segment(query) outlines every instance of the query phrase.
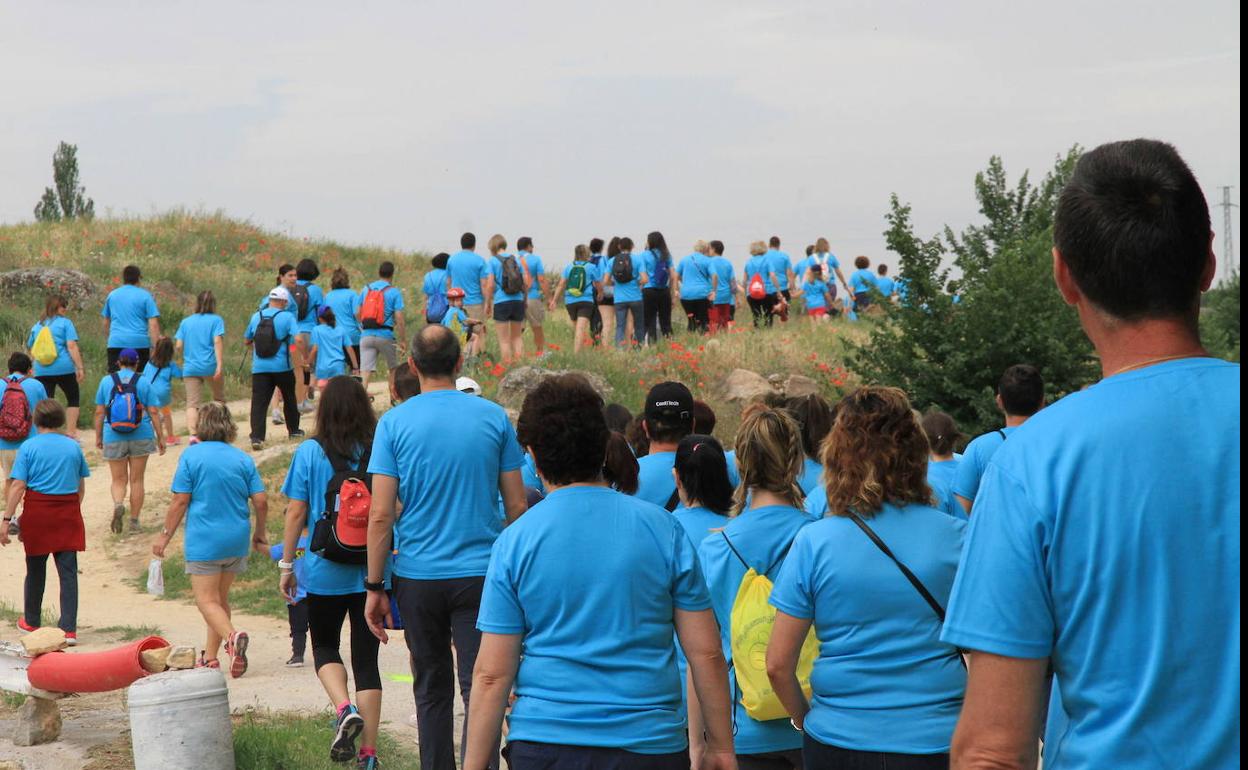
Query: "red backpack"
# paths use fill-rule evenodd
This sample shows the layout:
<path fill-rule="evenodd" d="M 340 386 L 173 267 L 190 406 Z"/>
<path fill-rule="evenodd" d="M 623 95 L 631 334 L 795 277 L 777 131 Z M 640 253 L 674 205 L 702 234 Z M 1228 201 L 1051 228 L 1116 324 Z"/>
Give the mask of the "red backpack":
<path fill-rule="evenodd" d="M 747 291 L 749 298 L 756 300 L 762 300 L 767 296 L 765 284 L 761 274 L 755 273 L 748 284 Z"/>
<path fill-rule="evenodd" d="M 25 377 L 15 379 L 6 379 L 3 395 L 0 399 L 0 439 L 13 442 L 25 440 L 29 435 L 32 423 L 29 399 L 21 385 Z"/>
<path fill-rule="evenodd" d="M 370 287 L 367 290 L 361 306 L 361 324 L 363 329 L 389 329 L 385 324 L 386 311 L 385 304 L 385 289 L 375 289 Z"/>

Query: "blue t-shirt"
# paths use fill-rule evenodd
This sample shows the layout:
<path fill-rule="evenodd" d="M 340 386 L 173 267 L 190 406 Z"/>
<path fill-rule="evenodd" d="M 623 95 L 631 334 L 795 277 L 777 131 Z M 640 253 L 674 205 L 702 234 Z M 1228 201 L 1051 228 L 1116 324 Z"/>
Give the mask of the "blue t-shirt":
<path fill-rule="evenodd" d="M 115 386 L 112 375 L 106 375 L 100 380 L 96 393 L 95 404 L 105 407 L 105 419 L 103 425 L 103 439 L 105 444 L 129 441 L 151 440 L 156 437 L 146 409 L 142 410 L 140 425 L 131 433 L 119 433 L 114 431 L 107 418 L 109 401 L 112 396 Z M 140 377 L 135 386 L 136 391 L 140 401 L 145 407 L 151 404 L 151 394 L 145 382 Z M 137 376 L 135 370 L 122 368 L 115 374 L 124 383 L 129 383 L 132 378 Z"/>
<path fill-rule="evenodd" d="M 210 377 L 215 374 L 219 363 L 224 367 L 224 362 L 217 361 L 214 343 L 218 337 L 224 337 L 225 325 L 222 317 L 216 314 L 200 314 L 189 315 L 181 321 L 175 335 L 175 339 L 183 342 L 183 377 Z"/>
<path fill-rule="evenodd" d="M 49 397 L 43 384 L 33 377 L 27 377 L 21 379 L 25 376 L 14 372 L 5 378 L 11 381 L 21 381 L 20 386 L 26 395 L 28 412 L 32 417 L 31 425 L 26 439 L 19 441 L 9 441 L 0 439 L 0 450 L 17 450 L 25 440 L 35 436 L 37 431 L 33 421 L 33 411 L 38 402 Z M 0 390 L 0 398 L 3 394 L 3 390 Z M 0 383 L 6 387 L 8 383 Z"/>
<path fill-rule="evenodd" d="M 789 282 L 788 273 L 792 268 L 792 261 L 787 253 L 777 250 L 770 250 L 763 255 L 771 271 L 775 274 L 777 283 L 777 290 L 784 291 L 789 289 Z"/>
<path fill-rule="evenodd" d="M 681 281 L 679 294 L 681 299 L 688 300 L 700 300 L 707 299 L 711 292 L 711 274 L 710 257 L 694 252 L 682 258 L 676 269 Z"/>
<path fill-rule="evenodd" d="M 860 751 L 926 754 L 948 752 L 965 690 L 966 674 L 954 646 L 939 639 L 941 625 L 935 613 L 896 566 L 849 518 L 834 516 L 821 519 L 800 531 L 776 581 L 769 603 L 792 617 L 812 619 L 821 650 L 812 675 L 813 699 L 803 729 L 818 742 Z M 962 548 L 965 523 L 927 506 L 887 504 L 866 522 L 942 605 L 947 605 Z"/>
<path fill-rule="evenodd" d="M 462 307 L 458 307 L 450 306 L 444 314 L 440 323 L 444 326 L 452 330 L 461 341 L 461 344 L 466 341 L 468 334 L 468 329 L 467 322 L 469 317 Z"/>
<path fill-rule="evenodd" d="M 534 489 L 545 495 L 546 488 L 537 471 L 535 463 L 531 454 L 525 451 L 521 471 L 522 479 L 525 485 Z"/>
<path fill-rule="evenodd" d="M 636 257 L 629 254 L 632 259 L 632 280 L 623 284 L 614 278 L 614 268 L 618 255 L 602 263 L 602 277 L 611 276 L 614 288 L 614 302 L 618 304 L 632 302 L 642 302 L 642 297 L 640 279 L 643 273 Z"/>
<path fill-rule="evenodd" d="M 804 281 L 806 273 L 812 267 L 818 264 L 822 269 L 822 279 L 830 283 L 834 280 L 835 272 L 840 266 L 839 261 L 833 253 L 815 253 L 800 262 L 795 269 L 796 280 Z"/>
<path fill-rule="evenodd" d="M 447 291 L 446 280 L 447 282 L 447 269 L 432 268 L 425 275 L 422 282 L 422 287 L 421 291 L 425 298 L 427 304 L 430 297 L 436 294 L 440 294 L 445 295 Z"/>
<path fill-rule="evenodd" d="M 849 282 L 850 286 L 855 294 L 860 294 L 867 293 L 876 288 L 875 274 L 868 269 L 865 268 L 857 270 L 850 275 Z"/>
<path fill-rule="evenodd" d="M 500 473 L 519 470 L 524 458 L 504 408 L 490 401 L 454 390 L 440 390 L 420 394 L 387 411 L 378 422 L 368 471 L 399 479 L 399 496 L 404 508 L 394 529 L 398 554 L 394 571 L 401 577 L 421 580 L 469 577 L 484 575 L 492 546 L 502 527 L 496 508 Z"/>
<path fill-rule="evenodd" d="M 970 442 L 967 446 L 953 482 L 952 490 L 955 494 L 972 501 L 976 498 L 981 479 L 991 458 L 1017 428 L 1013 427 L 1005 427 L 999 431 L 995 430 L 981 435 Z"/>
<path fill-rule="evenodd" d="M 813 519 L 823 518 L 828 512 L 828 504 L 827 500 L 826 487 L 821 484 L 817 484 L 807 495 L 805 500 L 804 507 L 808 514 Z"/>
<path fill-rule="evenodd" d="M 305 287 L 309 295 L 306 314 L 302 320 L 297 320 L 298 334 L 310 334 L 317 324 L 319 310 L 324 300 L 323 290 L 317 285 L 309 281 L 303 280 L 297 280 L 297 284 Z"/>
<path fill-rule="evenodd" d="M 713 303 L 717 305 L 724 305 L 733 304 L 734 300 L 732 289 L 734 267 L 729 260 L 722 256 L 712 257 L 710 262 L 712 274 L 719 278 Z"/>
<path fill-rule="evenodd" d="M 317 351 L 314 374 L 317 379 L 327 379 L 349 373 L 345 348 L 351 344 L 348 332 L 341 326 L 330 327 L 326 324 L 319 324 L 311 333 L 311 344 Z"/>
<path fill-rule="evenodd" d="M 379 337 L 389 339 L 394 339 L 395 314 L 405 309 L 401 290 L 384 280 L 377 280 L 367 285 L 359 294 L 361 305 L 370 290 L 383 291 L 384 305 L 384 326 L 389 328 L 370 329 L 366 328 L 361 328 L 361 337 Z"/>
<path fill-rule="evenodd" d="M 819 487 L 824 468 L 820 463 L 808 457 L 803 458 L 803 471 L 799 481 L 799 485 L 805 495 L 809 495 L 813 490 Z"/>
<path fill-rule="evenodd" d="M 825 294 L 828 290 L 828 282 L 821 280 L 817 281 L 807 281 L 802 284 L 802 288 L 807 309 L 826 309 L 827 303 Z"/>
<path fill-rule="evenodd" d="M 639 469 L 639 485 L 635 496 L 660 507 L 666 507 L 676 489 L 674 478 L 672 474 L 675 458 L 675 452 L 664 452 L 652 453 L 638 459 Z"/>
<path fill-rule="evenodd" d="M 753 256 L 746 262 L 744 270 L 745 283 L 747 290 L 755 275 L 760 276 L 764 283 L 766 294 L 773 294 L 777 291 L 776 286 L 771 277 L 772 269 L 769 261 L 765 255 Z"/>
<path fill-rule="evenodd" d="M 294 454 L 281 491 L 289 499 L 304 502 L 308 505 L 307 524 L 309 532 L 314 531 L 316 524 L 325 514 L 327 488 L 335 472 L 321 445 L 314 439 L 301 442 Z M 305 575 L 300 581 L 309 593 L 320 595 L 341 595 L 361 593 L 365 591 L 363 583 L 366 576 L 366 565 L 347 565 L 327 560 L 309 551 L 303 555 Z"/>
<path fill-rule="evenodd" d="M 1221 361 L 1195 358 L 1162 363 L 1112 376 L 1035 414 L 995 454 L 982 481 L 944 631 L 944 639 L 965 648 L 1013 658 L 1051 658 L 1061 702 L 1060 729 L 1050 720 L 1044 759 L 1046 769 L 1167 767 L 1232 768 L 1240 763 L 1240 366 Z"/>
<path fill-rule="evenodd" d="M 57 352 L 57 358 L 52 364 L 46 365 L 34 361 L 34 371 L 36 376 L 54 376 L 72 374 L 76 372 L 75 366 L 68 349 L 68 342 L 80 339 L 71 320 L 64 316 L 58 315 L 46 321 L 39 321 L 31 328 L 26 345 L 28 349 L 32 348 L 39 330 L 44 326 L 48 326 L 52 335 Z"/>
<path fill-rule="evenodd" d="M 710 534 L 710 530 L 722 528 L 728 523 L 729 519 L 726 515 L 721 515 L 703 507 L 687 508 L 681 505 L 672 514 L 681 525 L 693 544 L 697 546 L 706 536 Z"/>
<path fill-rule="evenodd" d="M 447 271 L 450 277 L 451 287 L 463 289 L 465 293 L 464 304 L 469 306 L 483 304 L 484 300 L 481 282 L 491 274 L 484 258 L 474 252 L 467 250 L 462 250 L 449 257 Z"/>
<path fill-rule="evenodd" d="M 953 491 L 953 484 L 961 461 L 958 457 L 951 460 L 941 462 L 929 461 L 927 479 L 939 503 L 937 507 L 950 515 L 964 520 L 968 518 L 965 511 L 955 498 Z"/>
<path fill-rule="evenodd" d="M 186 517 L 184 545 L 187 562 L 237 558 L 248 555 L 251 532 L 249 500 L 252 496 L 266 491 L 252 457 L 237 448 L 220 441 L 202 441 L 186 448 L 180 456 L 171 487 L 173 493 L 191 495 Z"/>
<path fill-rule="evenodd" d="M 47 495 L 65 495 L 78 493 L 80 480 L 91 475 L 81 448 L 76 441 L 61 433 L 47 432 L 32 437 L 23 442 L 17 452 L 9 478 L 25 482 L 28 489 Z"/>
<path fill-rule="evenodd" d="M 693 545 L 670 513 L 604 487 L 570 487 L 556 490 L 502 533 L 491 557 L 477 624 L 483 633 L 524 635 L 524 649 L 515 684 L 517 699 L 509 717 L 509 740 L 618 748 L 642 754 L 676 753 L 688 747 L 674 640 L 674 610 L 703 611 L 711 605 Z"/>
<path fill-rule="evenodd" d="M 529 299 L 542 299 L 542 293 L 539 278 L 544 278 L 545 274 L 544 266 L 541 256 L 526 252 L 520 252 L 518 255 L 526 260 L 532 282 L 528 296 Z"/>
<path fill-rule="evenodd" d="M 893 279 L 887 276 L 882 276 L 877 274 L 875 280 L 877 286 L 880 292 L 886 297 L 890 297 L 894 294 L 896 285 Z"/>
<path fill-rule="evenodd" d="M 310 538 L 306 536 L 300 536 L 297 541 L 295 554 L 290 560 L 293 566 L 292 570 L 296 581 L 295 604 L 303 600 L 307 594 L 306 586 L 307 564 L 306 556 Z M 270 558 L 276 561 L 282 560 L 284 553 L 284 543 L 278 543 L 271 546 L 270 551 Z"/>
<path fill-rule="evenodd" d="M 731 631 L 731 611 L 747 568 L 724 540 L 725 534 L 742 558 L 759 573 L 775 579 L 785 555 L 800 529 L 812 523 L 802 510 L 785 506 L 767 506 L 747 510 L 722 525 L 723 533 L 709 533 L 699 542 L 698 553 L 721 632 L 721 645 L 726 658 L 732 666 Z M 787 718 L 759 722 L 748 716 L 738 697 L 734 699 L 735 750 L 740 755 L 799 749 L 802 743 L 802 735 L 793 729 Z M 730 681 L 730 692 L 735 683 Z"/>
<path fill-rule="evenodd" d="M 323 303 L 331 308 L 335 316 L 336 325 L 346 330 L 352 345 L 358 345 L 361 335 L 360 324 L 356 316 L 362 299 L 358 293 L 348 288 L 341 288 L 332 290 L 325 295 Z"/>
<path fill-rule="evenodd" d="M 180 379 L 183 375 L 181 368 L 176 362 L 171 362 L 162 367 L 157 367 L 149 361 L 140 373 L 140 381 L 147 389 L 148 401 L 143 402 L 145 406 L 162 407 L 169 405 L 172 399 L 172 379 L 176 377 Z"/>
<path fill-rule="evenodd" d="M 110 328 L 107 344 L 109 348 L 128 348 L 143 349 L 150 348 L 152 341 L 149 335 L 148 320 L 161 316 L 151 293 L 135 285 L 122 285 L 108 294 L 101 311 L 101 316 L 110 319 Z"/>
<path fill-rule="evenodd" d="M 574 265 L 582 265 L 586 273 L 586 286 L 581 296 L 572 296 L 570 284 L 565 287 L 564 297 L 565 305 L 587 302 L 594 303 L 594 292 L 593 285 L 598 283 L 601 279 L 601 274 L 598 267 L 589 262 L 575 262 L 564 267 L 561 276 L 566 282 Z"/>
<path fill-rule="evenodd" d="M 740 479 L 739 468 L 736 459 L 736 454 L 735 450 L 730 450 L 725 453 L 726 462 L 729 480 L 734 488 L 740 485 Z"/>
<path fill-rule="evenodd" d="M 274 356 L 267 358 L 260 357 L 253 348 L 252 373 L 277 373 L 291 371 L 292 367 L 289 358 L 289 347 L 293 342 L 296 326 L 294 314 L 273 308 L 267 308 L 253 314 L 244 333 L 244 340 L 253 340 L 262 315 L 267 318 L 273 318 L 274 330 L 279 342 L 279 349 Z"/>
<path fill-rule="evenodd" d="M 634 254 L 634 268 L 647 275 L 646 289 L 667 289 L 670 284 L 670 273 L 676 268 L 670 255 L 665 259 L 669 276 L 666 282 L 661 283 L 656 275 L 660 259 L 660 255 L 656 251 L 647 249 L 642 251 L 638 254 Z"/>
<path fill-rule="evenodd" d="M 516 259 L 518 267 L 523 275 L 525 265 L 513 255 L 505 254 L 491 256 L 488 261 L 494 280 L 493 304 L 498 304 L 511 301 L 524 301 L 526 294 L 523 289 L 515 294 L 507 294 L 502 290 L 503 276 L 503 260 L 509 256 Z"/>

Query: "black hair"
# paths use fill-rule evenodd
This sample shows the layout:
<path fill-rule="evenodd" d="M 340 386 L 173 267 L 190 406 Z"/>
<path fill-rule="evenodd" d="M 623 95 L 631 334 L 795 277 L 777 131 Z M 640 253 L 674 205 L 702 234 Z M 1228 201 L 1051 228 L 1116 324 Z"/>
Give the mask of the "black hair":
<path fill-rule="evenodd" d="M 779 236 L 772 235 L 769 240 L 769 246 L 772 248 L 780 248 L 781 242 Z"/>
<path fill-rule="evenodd" d="M 461 349 L 458 337 L 448 328 L 438 324 L 423 327 L 415 336 L 412 344 L 410 357 L 419 374 L 432 378 L 447 378 L 453 376 L 461 355 Z"/>
<path fill-rule="evenodd" d="M 644 417 L 643 420 L 650 442 L 669 443 L 676 443 L 693 432 L 693 419 L 683 420 L 678 418 L 670 420 L 663 420 Z"/>
<path fill-rule="evenodd" d="M 869 258 L 863 255 L 855 257 L 854 263 L 856 268 L 861 269 L 866 269 L 870 267 L 870 262 Z"/>
<path fill-rule="evenodd" d="M 1006 370 L 998 383 L 997 392 L 1001 397 L 1003 408 L 1008 415 L 1028 417 L 1036 413 L 1044 404 L 1044 384 L 1041 374 L 1036 367 L 1025 364 L 1016 364 Z"/>
<path fill-rule="evenodd" d="M 321 308 L 318 312 L 318 321 L 322 321 L 331 328 L 336 327 L 336 316 L 333 311 L 332 308 L 327 305 Z"/>
<path fill-rule="evenodd" d="M 522 236 L 517 239 L 516 245 L 517 251 L 532 252 L 532 238 L 528 236 Z"/>
<path fill-rule="evenodd" d="M 708 435 L 692 434 L 681 440 L 676 451 L 674 467 L 688 500 L 721 515 L 727 516 L 732 507 L 734 489 L 729 477 L 725 452 L 721 444 L 714 438 Z"/>
<path fill-rule="evenodd" d="M 592 254 L 601 254 L 604 244 L 603 238 L 592 238 L 588 244 Z"/>
<path fill-rule="evenodd" d="M 1082 156 L 1059 199 L 1054 220 L 1054 243 L 1075 282 L 1093 304 L 1123 320 L 1185 316 L 1196 322 L 1202 281 L 1210 256 L 1210 216 L 1207 202 L 1195 177 L 1173 146 L 1156 140 L 1139 139 L 1102 145 Z"/>
<path fill-rule="evenodd" d="M 620 251 L 620 243 L 621 239 L 617 236 L 613 236 L 610 240 L 606 248 L 606 258 L 614 258 Z"/>
<path fill-rule="evenodd" d="M 433 257 L 431 264 L 434 269 L 446 269 L 449 261 L 449 253 L 441 252 Z"/>
<path fill-rule="evenodd" d="M 642 419 L 641 415 L 636 415 L 630 422 L 625 432 L 626 437 L 633 450 L 634 455 L 639 458 L 649 455 L 650 439 L 646 434 L 642 425 Z"/>
<path fill-rule="evenodd" d="M 612 403 L 604 406 L 604 417 L 610 430 L 622 433 L 627 433 L 628 427 L 633 418 L 631 412 L 623 405 L 616 403 Z"/>
<path fill-rule="evenodd" d="M 805 253 L 807 257 L 811 256 L 814 253 L 815 247 L 814 244 L 806 246 Z"/>
<path fill-rule="evenodd" d="M 333 453 L 343 457 L 352 457 L 363 447 L 371 445 L 376 425 L 376 419 L 366 390 L 360 382 L 349 376 L 340 375 L 329 379 L 317 403 L 316 422 L 316 440 L 328 454 Z"/>
<path fill-rule="evenodd" d="M 8 370 L 10 374 L 19 373 L 24 374 L 30 371 L 33 365 L 31 357 L 23 352 L 18 351 L 11 354 L 8 361 Z"/>
<path fill-rule="evenodd" d="M 304 258 L 299 261 L 296 267 L 296 272 L 298 280 L 314 281 L 319 277 L 320 273 L 319 267 L 315 261 L 309 258 Z"/>
<path fill-rule="evenodd" d="M 634 246 L 634 243 L 631 238 L 626 236 L 620 238 L 618 242 L 618 253 L 627 252 L 631 252 Z"/>
<path fill-rule="evenodd" d="M 388 280 L 393 277 L 395 269 L 394 263 L 388 260 L 380 263 L 378 270 L 379 277 Z"/>
<path fill-rule="evenodd" d="M 475 248 L 476 243 L 476 239 L 474 234 L 470 232 L 467 232 L 461 235 L 460 241 L 461 249 L 469 250 Z"/>
<path fill-rule="evenodd" d="M 540 476 L 550 484 L 560 486 L 574 483 L 597 481 L 602 477 L 609 435 L 603 415 L 603 400 L 585 378 L 575 374 L 565 374 L 546 378 L 528 393 L 523 403 L 517 423 L 517 436 L 520 444 L 532 451 Z"/>
<path fill-rule="evenodd" d="M 282 277 L 293 270 L 295 270 L 294 266 L 288 263 L 283 263 L 278 267 L 275 285 L 281 285 Z"/>
<path fill-rule="evenodd" d="M 396 397 L 400 402 L 421 394 L 421 388 L 419 378 L 408 361 L 403 361 L 394 370 L 394 388 Z"/>
<path fill-rule="evenodd" d="M 138 284 L 141 279 L 141 271 L 139 267 L 135 265 L 128 265 L 123 268 L 122 275 L 122 280 L 124 284 L 131 285 Z"/>
<path fill-rule="evenodd" d="M 880 263 L 877 267 L 877 273 L 880 275 L 886 275 L 888 271 L 888 266 L 884 263 Z"/>
<path fill-rule="evenodd" d="M 603 478 L 612 488 L 624 494 L 631 495 L 635 494 L 639 486 L 639 464 L 624 434 L 616 431 L 610 431 L 606 447 L 603 471 Z"/>
<path fill-rule="evenodd" d="M 816 461 L 820 461 L 820 450 L 824 440 L 831 430 L 833 422 L 833 413 L 829 402 L 818 394 L 811 394 L 806 396 L 790 398 L 784 406 L 795 419 L 800 427 L 803 450 L 808 457 Z"/>
<path fill-rule="evenodd" d="M 722 256 L 724 253 L 724 245 L 722 241 L 718 240 L 711 240 L 708 245 L 713 255 L 718 256 Z"/>
<path fill-rule="evenodd" d="M 693 429 L 699 433 L 707 435 L 712 435 L 717 422 L 715 413 L 710 405 L 703 401 L 694 399 L 691 410 L 693 417 Z"/>
<path fill-rule="evenodd" d="M 660 231 L 652 231 L 647 235 L 646 244 L 647 249 L 655 252 L 659 259 L 669 259 L 670 261 L 671 256 L 664 237 Z"/>
<path fill-rule="evenodd" d="M 927 437 L 931 452 L 936 455 L 943 456 L 952 454 L 962 437 L 953 418 L 945 412 L 936 411 L 924 415 L 921 421 L 921 425 Z"/>

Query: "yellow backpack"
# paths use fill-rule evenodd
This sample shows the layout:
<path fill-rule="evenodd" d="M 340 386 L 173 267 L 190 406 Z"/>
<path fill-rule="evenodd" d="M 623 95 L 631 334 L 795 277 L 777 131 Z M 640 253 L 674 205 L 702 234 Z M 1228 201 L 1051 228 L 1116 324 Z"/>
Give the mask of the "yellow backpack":
<path fill-rule="evenodd" d="M 53 335 L 48 324 L 43 324 L 36 335 L 31 350 L 32 356 L 36 362 L 44 366 L 54 364 L 59 355 Z"/>
<path fill-rule="evenodd" d="M 731 610 L 729 631 L 732 665 L 740 692 L 740 701 L 748 716 L 757 721 L 767 721 L 789 717 L 788 713 L 773 690 L 766 671 L 766 654 L 777 612 L 768 602 L 774 583 L 768 576 L 783 560 L 783 556 L 762 574 L 749 565 L 733 545 L 726 533 L 721 532 L 729 548 L 747 570 L 740 584 Z M 808 700 L 813 692 L 810 683 L 814 663 L 819 654 L 819 644 L 813 626 L 801 648 L 797 669 L 797 678 Z"/>

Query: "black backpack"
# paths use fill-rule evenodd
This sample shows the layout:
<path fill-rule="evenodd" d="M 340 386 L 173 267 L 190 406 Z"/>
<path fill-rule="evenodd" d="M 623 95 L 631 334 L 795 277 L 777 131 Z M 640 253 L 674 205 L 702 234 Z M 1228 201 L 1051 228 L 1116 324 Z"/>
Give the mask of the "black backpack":
<path fill-rule="evenodd" d="M 509 295 L 520 294 L 525 291 L 523 274 L 518 261 L 514 256 L 508 255 L 501 258 L 502 267 L 501 272 L 502 277 L 501 286 L 503 293 Z"/>
<path fill-rule="evenodd" d="M 273 358 L 280 352 L 282 340 L 278 338 L 274 320 L 277 314 L 265 316 L 264 311 L 260 311 L 258 323 L 253 336 L 253 344 L 256 356 L 263 358 Z"/>
<path fill-rule="evenodd" d="M 310 296 L 306 286 L 300 284 L 296 284 L 288 290 L 296 307 L 297 320 L 301 321 L 305 320 L 309 312 Z"/>
<path fill-rule="evenodd" d="M 362 542 L 355 544 L 344 543 L 340 537 L 339 516 L 339 500 L 343 485 L 349 481 L 363 483 L 371 495 L 372 475 L 366 472 L 371 457 L 371 446 L 366 447 L 359 461 L 354 469 L 349 459 L 332 452 L 317 440 L 313 439 L 319 444 L 335 472 L 327 484 L 323 512 L 312 531 L 308 549 L 322 558 L 341 564 L 367 565 L 367 549 L 366 540 L 358 538 Z"/>
<path fill-rule="evenodd" d="M 617 283 L 631 283 L 634 279 L 633 265 L 630 252 L 621 252 L 615 256 L 612 266 L 612 274 L 613 280 Z"/>

